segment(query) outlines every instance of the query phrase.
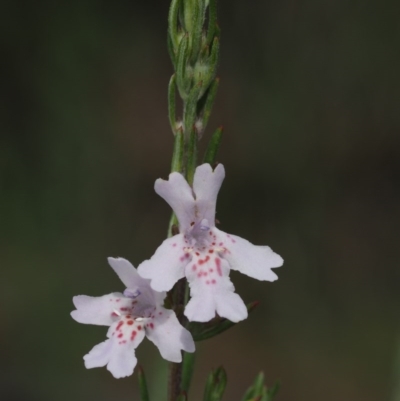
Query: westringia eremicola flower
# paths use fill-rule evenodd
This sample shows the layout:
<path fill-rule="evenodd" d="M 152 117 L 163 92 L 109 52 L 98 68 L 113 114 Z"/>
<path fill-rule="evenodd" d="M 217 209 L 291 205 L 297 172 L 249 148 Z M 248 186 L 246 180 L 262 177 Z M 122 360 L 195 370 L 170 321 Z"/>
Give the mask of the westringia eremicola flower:
<path fill-rule="evenodd" d="M 179 279 L 186 277 L 189 283 L 191 298 L 184 312 L 190 321 L 206 322 L 214 317 L 215 313 L 232 321 L 237 322 L 247 317 L 247 310 L 242 300 L 234 291 L 234 287 L 228 276 L 231 268 L 258 280 L 274 281 L 278 278 L 271 268 L 282 266 L 284 260 L 267 246 L 256 246 L 244 239 L 221 231 L 215 227 L 215 214 L 217 195 L 226 174 L 222 163 L 213 170 L 209 164 L 204 164 L 196 168 L 192 189 L 181 174 L 176 172 L 169 174 L 169 180 L 158 179 L 155 183 L 155 191 L 166 200 L 177 216 L 181 233 L 165 240 L 150 259 L 139 265 L 138 271 L 141 276 L 151 280 L 151 287 L 157 291 L 169 291 Z"/>
<path fill-rule="evenodd" d="M 101 367 L 107 365 L 107 369 L 117 378 L 125 377 L 131 375 L 137 362 L 135 355 L 135 350 L 142 341 L 145 336 L 157 346 L 163 358 L 172 362 L 182 362 L 181 350 L 194 353 L 195 346 L 191 335 L 179 322 L 174 312 L 166 309 L 162 306 L 166 293 L 154 291 L 149 285 L 149 281 L 139 276 L 136 270 L 130 262 L 122 258 L 108 258 L 109 263 L 123 283 L 127 287 L 123 293 L 113 293 L 99 297 L 91 297 L 83 295 L 76 296 L 72 299 L 77 310 L 71 311 L 71 316 L 79 323 L 110 326 L 107 335 L 107 340 L 95 346 L 84 358 L 86 368 Z"/>

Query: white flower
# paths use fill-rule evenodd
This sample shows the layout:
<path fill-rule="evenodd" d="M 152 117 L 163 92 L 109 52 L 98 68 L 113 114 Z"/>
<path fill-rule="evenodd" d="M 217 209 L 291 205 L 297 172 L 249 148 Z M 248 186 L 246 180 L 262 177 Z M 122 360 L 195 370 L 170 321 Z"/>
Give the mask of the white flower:
<path fill-rule="evenodd" d="M 278 278 L 271 268 L 282 266 L 284 260 L 267 246 L 256 246 L 244 239 L 221 231 L 215 227 L 215 212 L 217 195 L 225 175 L 224 165 L 219 164 L 214 171 L 209 164 L 204 164 L 196 168 L 192 189 L 180 173 L 171 173 L 168 180 L 157 179 L 155 183 L 155 191 L 166 200 L 177 216 L 180 226 L 180 233 L 164 241 L 149 261 L 145 261 L 137 268 L 140 275 L 151 280 L 151 287 L 157 291 L 169 291 L 180 278 L 187 277 L 190 286 L 191 298 L 184 312 L 190 321 L 206 322 L 213 318 L 216 312 L 222 317 L 237 322 L 247 317 L 247 310 L 242 300 L 234 291 L 234 287 L 228 275 L 231 268 L 259 280 L 273 281 Z"/>
<path fill-rule="evenodd" d="M 117 378 L 125 377 L 131 375 L 137 362 L 135 355 L 135 349 L 141 343 L 145 336 L 157 346 L 163 358 L 169 361 L 176 362 L 182 362 L 181 350 L 194 353 L 195 347 L 191 334 L 181 326 L 174 312 L 166 309 L 162 306 L 166 293 L 152 290 L 148 280 L 141 278 L 130 262 L 122 258 L 108 258 L 109 263 L 127 288 L 123 293 L 113 293 L 99 297 L 91 297 L 83 295 L 75 296 L 72 301 L 77 309 L 71 312 L 71 316 L 79 323 L 110 326 L 107 335 L 107 340 L 95 346 L 84 358 L 86 368 L 101 367 L 107 365 L 107 369 Z"/>

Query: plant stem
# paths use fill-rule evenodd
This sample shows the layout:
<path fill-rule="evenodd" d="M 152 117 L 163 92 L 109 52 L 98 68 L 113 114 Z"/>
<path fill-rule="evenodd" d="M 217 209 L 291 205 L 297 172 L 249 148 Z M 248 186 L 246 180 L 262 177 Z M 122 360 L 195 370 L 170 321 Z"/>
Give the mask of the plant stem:
<path fill-rule="evenodd" d="M 176 400 L 180 393 L 181 387 L 182 367 L 182 363 L 176 363 L 170 362 L 169 365 L 168 370 L 169 368 L 168 377 L 168 401 L 176 401 Z"/>
<path fill-rule="evenodd" d="M 168 92 L 168 114 L 172 131 L 175 136 L 175 140 L 171 171 L 183 174 L 191 186 L 197 164 L 197 144 L 207 124 L 215 97 L 219 81 L 215 78 L 218 61 L 219 47 L 219 31 L 216 21 L 216 0 L 172 0 L 168 20 L 168 48 L 175 71 L 169 83 Z M 187 321 L 183 313 L 184 308 L 189 298 L 189 289 L 186 279 L 180 279 L 171 291 L 172 306 L 181 325 L 187 326 Z M 176 401 L 182 391 L 182 363 L 170 363 L 168 377 L 168 401 Z M 177 91 L 181 97 L 183 105 L 181 119 L 177 120 L 175 99 Z M 170 222 L 168 232 L 169 237 L 177 234 L 177 227 L 178 221 L 173 213 Z M 215 151 L 218 147 L 220 138 L 220 132 L 216 142 L 212 147 L 211 153 L 215 156 Z M 186 380 L 188 388 L 190 381 Z"/>

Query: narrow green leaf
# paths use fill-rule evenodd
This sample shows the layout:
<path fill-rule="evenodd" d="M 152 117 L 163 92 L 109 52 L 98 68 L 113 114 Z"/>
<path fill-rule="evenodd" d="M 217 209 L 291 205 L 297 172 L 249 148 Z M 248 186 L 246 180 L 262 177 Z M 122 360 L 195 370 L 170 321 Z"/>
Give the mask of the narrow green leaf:
<path fill-rule="evenodd" d="M 205 13 L 205 6 L 203 1 L 197 1 L 194 6 L 193 21 L 193 31 L 191 37 L 191 60 L 193 64 L 198 58 L 198 55 L 201 44 L 202 35 Z"/>
<path fill-rule="evenodd" d="M 176 64 L 176 81 L 181 97 L 185 100 L 187 96 L 187 90 L 186 73 L 186 69 L 188 58 L 188 35 L 184 35 L 179 44 L 177 55 Z"/>
<path fill-rule="evenodd" d="M 176 67 L 176 52 L 174 48 L 174 46 L 172 42 L 171 36 L 168 33 L 167 38 L 167 46 L 168 52 L 170 56 L 171 61 L 175 70 Z"/>
<path fill-rule="evenodd" d="M 149 397 L 146 380 L 143 368 L 140 365 L 138 368 L 138 379 L 139 383 L 140 399 L 142 401 L 149 401 Z"/>
<path fill-rule="evenodd" d="M 194 86 L 190 92 L 185 107 L 184 123 L 185 131 L 188 132 L 192 130 L 197 116 L 197 104 L 198 96 L 202 88 L 202 82 L 200 82 Z"/>
<path fill-rule="evenodd" d="M 203 130 L 205 130 L 209 120 L 216 96 L 217 91 L 219 86 L 219 78 L 215 78 L 205 94 L 205 100 L 204 105 L 202 109 L 202 118 Z"/>
<path fill-rule="evenodd" d="M 182 371 L 182 380 L 181 387 L 183 391 L 188 392 L 190 387 L 192 377 L 194 369 L 195 356 L 195 352 L 191 353 L 184 352 L 183 354 Z"/>
<path fill-rule="evenodd" d="M 268 389 L 267 390 L 267 394 L 266 401 L 272 401 L 274 397 L 275 397 L 279 390 L 281 385 L 279 381 L 277 381 L 273 386 L 272 388 Z"/>
<path fill-rule="evenodd" d="M 176 52 L 178 48 L 178 20 L 179 10 L 181 3 L 182 0 L 172 0 L 171 5 L 169 10 L 168 21 L 168 31 L 173 47 L 174 51 Z"/>
<path fill-rule="evenodd" d="M 204 79 L 204 88 L 207 89 L 210 84 L 214 79 L 216 74 L 218 64 L 219 56 L 219 51 L 220 45 L 218 37 L 215 37 L 212 43 L 212 46 L 210 56 L 208 60 L 208 72 Z"/>
<path fill-rule="evenodd" d="M 211 396 L 212 389 L 214 377 L 214 371 L 211 371 L 207 379 L 204 392 L 203 401 L 209 401 Z"/>
<path fill-rule="evenodd" d="M 223 367 L 220 367 L 211 371 L 207 379 L 203 399 L 203 401 L 219 401 L 221 400 L 225 390 L 227 382 L 227 378 L 226 373 Z"/>
<path fill-rule="evenodd" d="M 206 43 L 204 38 L 203 42 L 202 47 L 200 51 L 198 60 L 202 63 L 206 63 L 210 54 L 210 46 Z"/>
<path fill-rule="evenodd" d="M 264 387 L 264 383 L 265 379 L 264 374 L 265 373 L 261 372 L 256 376 L 256 378 L 253 385 L 254 387 L 254 391 L 256 396 L 261 395 L 262 391 Z"/>
<path fill-rule="evenodd" d="M 194 15 L 196 13 L 197 3 L 203 0 L 184 0 L 183 5 L 183 19 L 182 21 L 186 31 L 190 33 L 194 32 L 193 31 Z"/>
<path fill-rule="evenodd" d="M 176 76 L 177 75 L 173 74 L 169 82 L 168 89 L 168 110 L 170 125 L 174 134 L 176 134 L 177 127 L 176 122 L 176 110 L 175 112 L 176 106 L 175 96 L 176 92 Z M 178 171 L 176 170 L 171 170 L 174 171 Z"/>
<path fill-rule="evenodd" d="M 195 341 L 200 341 L 211 338 L 227 330 L 232 327 L 236 324 L 226 319 L 218 317 L 206 323 L 190 322 L 188 328 L 192 335 Z M 251 312 L 258 306 L 259 302 L 255 301 L 247 305 L 249 313 Z"/>
<path fill-rule="evenodd" d="M 209 142 L 204 156 L 203 163 L 208 163 L 212 165 L 216 162 L 216 158 L 220 145 L 222 139 L 223 127 L 219 127 L 213 134 Z"/>
<path fill-rule="evenodd" d="M 252 385 L 248 389 L 241 401 L 272 401 L 277 392 L 279 388 L 279 382 L 276 383 L 271 389 L 267 389 L 265 382 L 265 377 L 263 372 L 260 372 L 256 377 Z"/>
<path fill-rule="evenodd" d="M 221 400 L 225 390 L 227 382 L 227 377 L 225 369 L 223 367 L 219 367 L 215 372 L 213 380 L 213 386 L 212 388 L 210 401 L 219 401 Z"/>
<path fill-rule="evenodd" d="M 208 21 L 209 19 L 207 34 L 207 38 L 206 43 L 209 44 L 211 43 L 214 37 L 215 30 L 216 26 L 217 16 L 217 1 L 215 0 L 211 0 L 209 1 L 208 12 Z"/>

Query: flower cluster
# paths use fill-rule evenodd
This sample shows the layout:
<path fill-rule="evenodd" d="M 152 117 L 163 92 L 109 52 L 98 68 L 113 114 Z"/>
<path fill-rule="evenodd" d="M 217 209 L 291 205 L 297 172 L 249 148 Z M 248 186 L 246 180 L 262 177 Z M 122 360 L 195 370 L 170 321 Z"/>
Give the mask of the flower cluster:
<path fill-rule="evenodd" d="M 80 323 L 110 326 L 107 334 L 108 340 L 95 346 L 84 358 L 86 368 L 100 367 L 107 365 L 108 370 L 117 378 L 131 375 L 137 362 L 134 352 L 145 336 L 157 346 L 162 356 L 168 361 L 181 362 L 181 351 L 194 352 L 195 346 L 191 335 L 179 322 L 174 312 L 163 307 L 164 298 L 178 280 L 185 276 L 189 284 L 191 298 L 186 307 L 184 313 L 189 321 L 206 322 L 218 315 L 234 322 L 241 321 L 247 317 L 247 309 L 241 298 L 234 291 L 234 287 L 229 277 L 230 270 L 236 270 L 258 280 L 273 281 L 278 278 L 271 269 L 282 265 L 284 260 L 267 246 L 257 246 L 237 236 L 225 233 L 215 227 L 216 202 L 218 193 L 225 175 L 224 167 L 221 163 L 213 170 L 209 164 L 204 164 L 196 168 L 192 188 L 180 173 L 171 173 L 168 180 L 157 179 L 154 190 L 171 206 L 179 221 L 179 234 L 165 240 L 150 259 L 141 263 L 137 270 L 126 260 L 109 258 L 109 263 L 126 287 L 124 293 L 114 293 L 100 297 L 77 296 L 73 299 L 76 309 L 71 314 L 74 319 Z"/>
<path fill-rule="evenodd" d="M 86 368 L 101 367 L 107 365 L 107 369 L 117 378 L 131 375 L 137 362 L 134 351 L 137 346 L 141 343 L 145 336 L 157 346 L 163 358 L 172 362 L 182 362 L 181 351 L 194 352 L 195 348 L 191 334 L 180 324 L 174 312 L 163 307 L 166 293 L 152 290 L 148 280 L 141 278 L 131 263 L 123 258 L 108 258 L 108 262 L 126 287 L 123 293 L 113 293 L 99 297 L 91 297 L 83 295 L 76 296 L 72 299 L 77 310 L 71 311 L 71 316 L 80 323 L 110 326 L 107 335 L 108 339 L 94 347 L 84 358 Z"/>

